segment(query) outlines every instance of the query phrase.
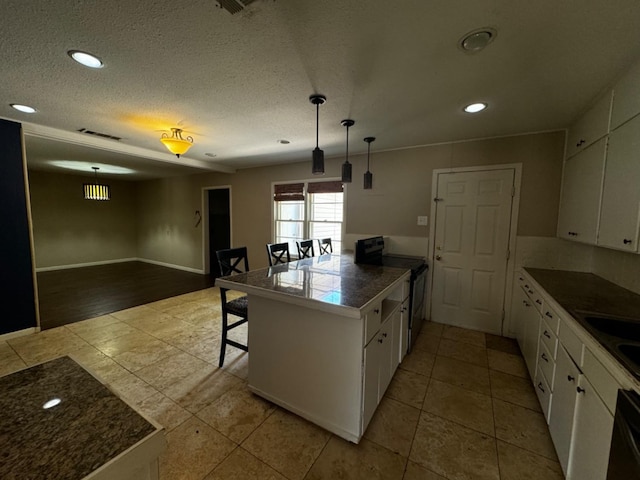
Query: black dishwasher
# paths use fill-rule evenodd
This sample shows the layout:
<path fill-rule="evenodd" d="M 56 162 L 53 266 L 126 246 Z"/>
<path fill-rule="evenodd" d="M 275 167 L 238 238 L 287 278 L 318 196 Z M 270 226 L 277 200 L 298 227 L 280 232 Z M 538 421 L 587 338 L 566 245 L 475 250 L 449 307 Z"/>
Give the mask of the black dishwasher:
<path fill-rule="evenodd" d="M 640 480 L 640 395 L 634 391 L 618 390 L 618 396 L 608 465 L 607 480 Z"/>

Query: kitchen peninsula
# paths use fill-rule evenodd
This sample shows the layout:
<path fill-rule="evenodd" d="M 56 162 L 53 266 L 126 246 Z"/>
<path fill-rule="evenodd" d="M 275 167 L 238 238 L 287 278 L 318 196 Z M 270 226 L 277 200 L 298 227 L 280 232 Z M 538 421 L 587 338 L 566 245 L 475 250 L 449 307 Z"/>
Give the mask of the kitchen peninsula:
<path fill-rule="evenodd" d="M 408 329 L 407 300 L 409 292 L 409 270 L 379 266 L 355 264 L 351 255 L 324 255 L 217 279 L 215 285 L 249 294 L 249 389 L 255 393 L 354 443 L 358 443 L 407 348 Z"/>

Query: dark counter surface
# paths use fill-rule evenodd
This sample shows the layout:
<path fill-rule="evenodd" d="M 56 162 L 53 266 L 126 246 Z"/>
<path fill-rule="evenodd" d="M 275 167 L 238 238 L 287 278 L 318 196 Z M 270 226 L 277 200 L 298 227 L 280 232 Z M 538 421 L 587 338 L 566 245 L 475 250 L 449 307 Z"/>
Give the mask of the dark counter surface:
<path fill-rule="evenodd" d="M 83 478 L 143 439 L 158 430 L 71 358 L 65 356 L 0 378 L 0 445 L 0 479 L 55 479 L 74 480 Z M 62 400 L 58 405 L 48 409 L 43 408 L 44 404 L 55 398 Z"/>
<path fill-rule="evenodd" d="M 540 269 L 525 267 L 525 271 L 531 275 L 535 281 L 569 313 L 579 311 L 593 312 L 640 319 L 640 295 L 625 289 L 594 274 L 589 273 L 555 270 Z"/>

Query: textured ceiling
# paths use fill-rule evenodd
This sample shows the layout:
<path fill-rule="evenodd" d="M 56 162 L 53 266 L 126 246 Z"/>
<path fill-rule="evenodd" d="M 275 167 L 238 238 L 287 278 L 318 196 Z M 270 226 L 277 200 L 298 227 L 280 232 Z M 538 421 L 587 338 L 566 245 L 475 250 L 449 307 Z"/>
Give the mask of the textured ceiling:
<path fill-rule="evenodd" d="M 28 164 L 33 168 L 49 168 L 45 161 L 66 155 L 59 143 L 67 143 L 67 155 L 91 161 L 96 146 L 101 161 L 141 170 L 130 178 L 176 175 L 209 169 L 230 171 L 257 165 L 284 163 L 308 158 L 315 145 L 315 108 L 307 98 L 314 93 L 325 94 L 328 103 L 320 107 L 320 146 L 328 157 L 344 153 L 345 130 L 339 121 L 351 117 L 356 123 L 350 130 L 350 152 L 366 152 L 365 136 L 376 136 L 376 151 L 450 141 L 566 128 L 588 102 L 640 56 L 640 2 L 636 0 L 505 0 L 483 1 L 455 0 L 257 0 L 235 16 L 220 8 L 214 0 L 48 1 L 3 0 L 3 15 L 0 21 L 0 117 L 25 122 Z M 158 139 L 162 132 L 181 126 L 196 142 L 180 163 L 168 154 Z M 456 44 L 465 33 L 486 25 L 498 30 L 497 39 L 479 54 L 464 54 Z M 73 63 L 66 52 L 71 49 L 90 51 L 102 58 L 106 66 L 98 71 Z M 462 113 L 463 105 L 480 100 L 490 103 L 486 112 L 472 116 Z M 75 132 L 83 128 L 123 138 L 119 141 L 95 139 Z M 39 110 L 31 116 L 10 109 L 10 102 L 28 104 Z M 279 138 L 291 141 L 287 146 L 277 142 Z M 106 154 L 115 143 L 113 158 Z M 49 127 L 45 136 L 38 127 Z"/>

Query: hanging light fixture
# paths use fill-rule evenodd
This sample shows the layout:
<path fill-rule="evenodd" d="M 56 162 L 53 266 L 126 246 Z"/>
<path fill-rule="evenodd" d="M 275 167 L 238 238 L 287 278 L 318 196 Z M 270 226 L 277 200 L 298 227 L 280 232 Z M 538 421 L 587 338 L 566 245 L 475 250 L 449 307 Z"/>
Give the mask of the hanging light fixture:
<path fill-rule="evenodd" d="M 342 179 L 341 179 L 343 183 L 352 183 L 352 164 L 350 164 L 348 160 L 349 150 L 348 146 L 349 138 L 349 127 L 353 126 L 355 122 L 350 119 L 346 119 L 341 121 L 341 125 L 346 127 L 346 157 L 345 162 L 342 166 Z"/>
<path fill-rule="evenodd" d="M 375 141 L 375 137 L 367 137 L 363 140 L 368 143 L 367 160 L 367 170 L 364 175 L 364 189 L 372 189 L 372 174 L 369 170 L 370 154 L 370 148 L 371 142 Z"/>
<path fill-rule="evenodd" d="M 317 175 L 324 175 L 324 152 L 320 149 L 318 145 L 319 131 L 319 105 L 324 104 L 326 100 L 326 97 L 322 95 L 312 95 L 308 98 L 312 104 L 316 105 L 317 109 L 316 136 L 316 147 L 313 151 L 312 156 L 312 174 Z"/>
<path fill-rule="evenodd" d="M 97 174 L 99 167 L 91 167 L 94 171 L 95 181 L 94 183 L 84 183 L 84 199 L 91 200 L 98 200 L 103 201 L 110 200 L 111 197 L 110 192 L 110 186 L 108 185 L 98 183 Z"/>
<path fill-rule="evenodd" d="M 167 133 L 163 133 L 160 140 L 171 153 L 176 155 L 178 158 L 189 150 L 193 144 L 193 139 L 191 136 L 187 136 L 186 139 L 182 137 L 182 129 L 176 128 L 171 128 L 172 134 L 170 137 Z"/>

